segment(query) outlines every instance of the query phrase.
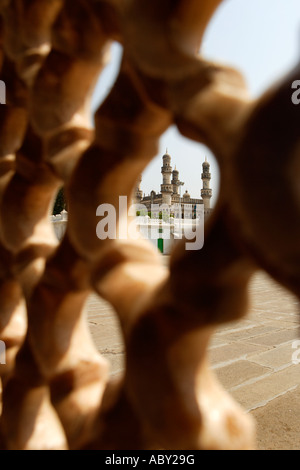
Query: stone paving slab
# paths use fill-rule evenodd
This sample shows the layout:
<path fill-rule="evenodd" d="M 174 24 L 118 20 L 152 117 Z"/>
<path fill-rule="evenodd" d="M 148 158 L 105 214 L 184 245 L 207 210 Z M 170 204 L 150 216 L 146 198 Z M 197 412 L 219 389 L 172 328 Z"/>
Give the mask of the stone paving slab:
<path fill-rule="evenodd" d="M 251 380 L 256 379 L 270 373 L 271 369 L 268 367 L 263 366 L 256 363 L 244 360 L 237 361 L 233 364 L 220 368 L 215 371 L 217 374 L 218 378 L 225 388 L 229 390 L 235 387 Z"/>
<path fill-rule="evenodd" d="M 297 327 L 293 327 L 295 328 L 285 329 L 275 333 L 270 333 L 260 336 L 256 336 L 249 339 L 244 340 L 245 344 L 269 346 L 272 347 L 276 347 L 289 342 L 299 339 L 299 331 Z"/>
<path fill-rule="evenodd" d="M 264 406 L 276 398 L 297 387 L 300 382 L 300 370 L 299 366 L 291 366 L 281 371 L 273 373 L 271 372 L 266 376 L 260 377 L 256 377 L 255 381 L 241 385 L 234 389 L 229 390 L 232 396 L 248 411 L 250 411 L 258 408 Z"/>
<path fill-rule="evenodd" d="M 263 407 L 257 409 L 251 413 L 257 424 L 257 446 L 258 450 L 300 450 L 300 400 L 300 385 L 296 389 L 278 398 L 273 400 L 268 404 Z"/>
<path fill-rule="evenodd" d="M 214 368 L 221 367 L 233 362 L 239 361 L 246 358 L 254 353 L 267 351 L 269 348 L 269 346 L 260 345 L 256 344 L 248 344 L 245 342 L 237 341 L 226 345 L 214 348 L 209 350 L 209 358 L 210 362 Z"/>
<path fill-rule="evenodd" d="M 300 448 L 300 400 L 300 365 L 294 365 L 292 359 L 294 342 L 300 339 L 299 304 L 297 299 L 263 273 L 259 273 L 253 279 L 249 288 L 250 298 L 250 307 L 249 314 L 239 322 L 222 325 L 211 339 L 209 351 L 210 360 L 213 368 L 224 388 L 250 413 L 256 418 L 258 425 L 258 438 L 259 448 L 286 449 Z M 92 336 L 98 349 L 111 363 L 111 375 L 118 374 L 124 370 L 124 348 L 118 322 L 110 306 L 96 296 L 91 296 L 87 305 L 88 320 Z M 287 423 L 291 417 L 291 426 Z"/>
<path fill-rule="evenodd" d="M 98 298 L 96 295 L 92 295 L 88 300 L 87 309 L 88 322 L 92 338 L 99 352 L 106 358 L 110 365 L 111 369 L 111 376 L 121 373 L 124 369 L 124 346 L 118 320 L 111 306 L 103 300 Z"/>
<path fill-rule="evenodd" d="M 254 338 L 253 342 L 256 343 L 256 339 L 263 335 L 270 334 L 268 333 L 278 331 L 280 330 L 280 326 L 276 326 L 267 324 L 266 325 L 262 324 L 263 325 L 253 326 L 232 332 L 233 333 L 227 333 L 226 336 L 226 340 L 230 342 L 241 341 Z"/>
<path fill-rule="evenodd" d="M 292 351 L 292 346 L 290 342 L 286 344 L 282 345 L 265 352 L 251 356 L 250 356 L 249 360 L 253 363 L 263 366 L 271 368 L 276 371 L 283 368 L 291 366 L 291 355 L 294 351 Z"/>

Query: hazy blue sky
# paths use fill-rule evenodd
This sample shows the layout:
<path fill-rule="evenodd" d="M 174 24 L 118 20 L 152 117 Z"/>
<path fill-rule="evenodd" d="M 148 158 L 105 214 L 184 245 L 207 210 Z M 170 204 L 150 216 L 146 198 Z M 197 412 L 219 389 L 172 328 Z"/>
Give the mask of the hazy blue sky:
<path fill-rule="evenodd" d="M 239 69 L 244 75 L 253 96 L 258 96 L 296 64 L 300 59 L 300 5 L 299 0 L 225 0 L 216 13 L 207 30 L 202 47 L 202 53 L 205 58 L 231 65 Z M 161 181 L 161 158 L 167 148 L 172 157 L 172 163 L 180 172 L 180 179 L 186 183 L 182 191 L 188 190 L 193 198 L 200 197 L 202 164 L 206 155 L 211 164 L 212 180 L 212 187 L 214 191 L 214 204 L 218 192 L 219 180 L 218 168 L 214 157 L 207 148 L 181 137 L 175 128 L 171 128 L 161 139 L 159 153 L 143 174 L 142 190 L 147 194 L 153 189 L 159 192 Z M 95 92 L 94 109 L 99 104 L 112 85 L 117 73 L 122 50 L 117 44 L 113 49 L 112 60 L 110 64 L 102 75 Z"/>

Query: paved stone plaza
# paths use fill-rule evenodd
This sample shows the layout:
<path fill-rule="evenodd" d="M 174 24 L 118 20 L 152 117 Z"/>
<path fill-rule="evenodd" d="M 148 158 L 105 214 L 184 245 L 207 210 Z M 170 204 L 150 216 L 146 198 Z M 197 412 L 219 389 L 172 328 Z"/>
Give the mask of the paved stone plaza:
<path fill-rule="evenodd" d="M 300 450 L 300 365 L 293 364 L 293 354 L 298 352 L 293 347 L 295 341 L 300 340 L 299 304 L 294 297 L 262 272 L 254 277 L 250 287 L 251 305 L 249 315 L 238 323 L 227 324 L 218 330 L 211 341 L 210 352 L 210 361 L 222 384 L 243 407 L 254 416 L 257 422 L 258 449 L 283 450 Z M 111 308 L 103 301 L 92 295 L 88 304 L 88 318 L 92 335 L 98 349 L 111 363 L 111 371 L 113 375 L 120 373 L 124 366 L 124 348 L 116 319 Z"/>

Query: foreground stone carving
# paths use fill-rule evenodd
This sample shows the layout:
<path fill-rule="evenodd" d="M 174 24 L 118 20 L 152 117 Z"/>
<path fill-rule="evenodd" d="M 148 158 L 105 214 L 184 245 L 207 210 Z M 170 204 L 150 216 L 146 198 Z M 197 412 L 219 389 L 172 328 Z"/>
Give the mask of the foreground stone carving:
<path fill-rule="evenodd" d="M 240 318 L 247 312 L 247 286 L 253 272 L 262 268 L 299 296 L 300 236 L 299 147 L 298 107 L 291 105 L 290 85 L 300 74 L 299 68 L 258 101 L 250 100 L 242 77 L 237 71 L 206 61 L 196 55 L 206 26 L 221 0 L 64 0 L 2 0 L 0 4 L 2 19 L 2 80 L 7 84 L 7 106 L 0 106 L 0 194 L 1 286 L 0 340 L 7 344 L 7 366 L 0 368 L 2 385 L 1 448 L 6 449 L 247 449 L 255 446 L 253 423 L 222 389 L 209 367 L 206 356 L 208 342 L 217 325 Z M 169 269 L 163 266 L 159 257 L 146 241 L 114 240 L 99 241 L 96 236 L 96 209 L 100 203 L 118 204 L 119 195 L 130 196 L 139 175 L 157 152 L 159 138 L 171 124 L 175 124 L 183 135 L 210 146 L 220 163 L 222 182 L 219 202 L 206 227 L 206 242 L 203 251 L 185 252 L 184 243 L 173 253 Z M 93 290 L 114 305 L 122 328 L 126 350 L 126 372 L 117 382 L 109 380 L 108 365 L 94 348 L 85 319 L 84 304 Z M 107 52 L 112 39 L 124 45 L 124 54 L 118 78 L 110 94 L 95 116 L 95 132 L 90 127 L 89 109 L 92 90 L 107 60 Z M 56 193 L 63 182 L 68 190 L 69 218 L 66 236 L 58 246 L 48 215 Z M 283 192 L 285 212 L 280 211 Z"/>

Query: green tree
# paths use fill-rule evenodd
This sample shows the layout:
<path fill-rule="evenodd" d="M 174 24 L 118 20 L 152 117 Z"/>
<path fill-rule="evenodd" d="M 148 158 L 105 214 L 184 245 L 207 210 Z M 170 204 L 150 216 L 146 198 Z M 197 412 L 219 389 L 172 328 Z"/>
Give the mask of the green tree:
<path fill-rule="evenodd" d="M 54 205 L 53 210 L 53 215 L 56 215 L 61 213 L 62 211 L 67 209 L 67 204 L 65 196 L 64 188 L 62 186 L 58 192 Z"/>

